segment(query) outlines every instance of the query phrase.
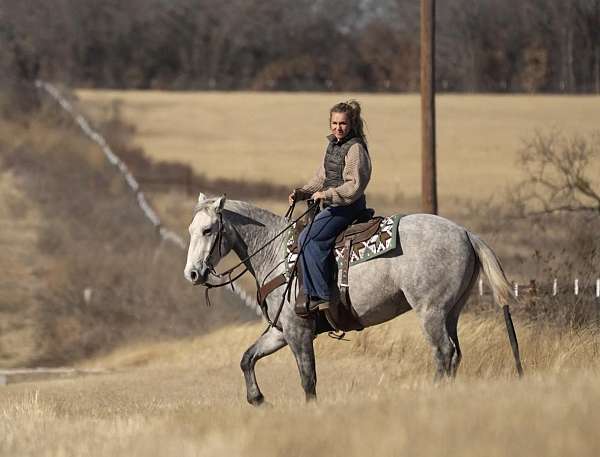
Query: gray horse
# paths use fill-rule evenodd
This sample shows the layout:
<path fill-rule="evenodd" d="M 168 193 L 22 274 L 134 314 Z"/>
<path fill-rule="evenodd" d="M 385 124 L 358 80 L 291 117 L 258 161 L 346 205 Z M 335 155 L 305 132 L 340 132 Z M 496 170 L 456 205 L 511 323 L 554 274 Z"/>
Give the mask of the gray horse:
<path fill-rule="evenodd" d="M 494 253 L 482 240 L 462 227 L 444 218 L 427 214 L 414 214 L 401 218 L 398 228 L 399 243 L 396 250 L 352 267 L 349 272 L 350 298 L 362 325 L 366 327 L 380 324 L 413 309 L 420 320 L 425 335 L 432 347 L 437 367 L 435 379 L 455 376 L 461 360 L 461 353 L 457 331 L 459 315 L 465 303 L 482 267 L 489 280 L 496 303 L 502 305 L 509 319 L 508 303 L 513 297 L 511 288 Z M 192 222 L 189 227 L 190 241 L 184 275 L 193 285 L 220 285 L 225 281 L 213 272 L 222 257 L 233 250 L 240 259 L 245 259 L 286 227 L 288 220 L 245 202 L 226 200 L 225 196 L 209 199 L 200 194 Z M 246 382 L 248 403 L 259 405 L 265 400 L 256 381 L 254 367 L 258 360 L 288 345 L 294 354 L 307 400 L 316 398 L 316 373 L 313 343 L 316 333 L 316 319 L 298 317 L 295 313 L 293 303 L 285 299 L 276 327 L 270 327 L 243 355 L 241 366 Z M 246 262 L 246 266 L 259 284 L 284 271 L 285 243 L 280 237 Z M 267 297 L 269 319 L 273 320 L 283 297 L 284 287 L 280 287 Z M 518 346 L 515 357 L 519 371 Z"/>

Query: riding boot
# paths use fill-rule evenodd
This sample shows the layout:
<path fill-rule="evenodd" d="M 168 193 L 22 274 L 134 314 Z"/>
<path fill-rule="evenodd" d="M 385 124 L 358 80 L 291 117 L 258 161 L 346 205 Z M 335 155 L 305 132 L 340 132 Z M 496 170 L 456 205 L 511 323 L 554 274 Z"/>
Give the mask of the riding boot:
<path fill-rule="evenodd" d="M 310 313 L 309 308 L 310 298 L 306 295 L 302 289 L 298 293 L 295 303 L 294 310 L 297 315 L 303 317 L 307 317 Z"/>

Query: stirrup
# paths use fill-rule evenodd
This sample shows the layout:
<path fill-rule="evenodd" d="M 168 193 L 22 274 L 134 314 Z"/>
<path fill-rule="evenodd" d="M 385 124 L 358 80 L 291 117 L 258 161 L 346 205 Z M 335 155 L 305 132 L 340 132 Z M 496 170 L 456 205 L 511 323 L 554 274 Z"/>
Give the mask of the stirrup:
<path fill-rule="evenodd" d="M 297 301 L 296 302 L 294 309 L 297 315 L 301 317 L 307 317 L 316 311 L 329 308 L 329 301 L 321 299 L 317 300 Z"/>
<path fill-rule="evenodd" d="M 318 310 L 323 311 L 328 310 L 330 307 L 330 301 L 328 300 L 324 300 L 318 303 Z"/>

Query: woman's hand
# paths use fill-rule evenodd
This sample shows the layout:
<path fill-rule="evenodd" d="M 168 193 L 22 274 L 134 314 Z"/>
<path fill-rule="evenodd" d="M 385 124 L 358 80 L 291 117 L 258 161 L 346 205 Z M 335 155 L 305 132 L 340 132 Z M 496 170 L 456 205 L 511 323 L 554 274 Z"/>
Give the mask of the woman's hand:
<path fill-rule="evenodd" d="M 294 190 L 288 197 L 288 201 L 290 206 L 291 206 L 296 198 L 296 191 Z"/>
<path fill-rule="evenodd" d="M 325 193 L 321 191 L 316 191 L 310 198 L 316 201 L 319 200 L 326 200 L 326 198 Z"/>

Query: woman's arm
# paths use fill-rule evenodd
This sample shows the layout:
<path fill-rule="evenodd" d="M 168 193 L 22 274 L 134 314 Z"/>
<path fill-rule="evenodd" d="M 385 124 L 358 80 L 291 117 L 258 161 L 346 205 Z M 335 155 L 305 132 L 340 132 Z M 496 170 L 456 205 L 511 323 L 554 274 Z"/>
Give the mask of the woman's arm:
<path fill-rule="evenodd" d="M 327 200 L 336 205 L 342 206 L 350 204 L 356 200 L 363 194 L 371 176 L 371 163 L 369 155 L 366 149 L 358 142 L 350 148 L 346 156 L 345 165 L 343 172 L 344 183 L 337 187 L 328 189 L 324 191 Z"/>
<path fill-rule="evenodd" d="M 322 190 L 325 179 L 325 172 L 323 162 L 317 169 L 314 175 L 309 182 L 300 189 L 304 194 L 307 198 L 301 198 L 304 199 L 309 198 L 315 192 Z"/>

